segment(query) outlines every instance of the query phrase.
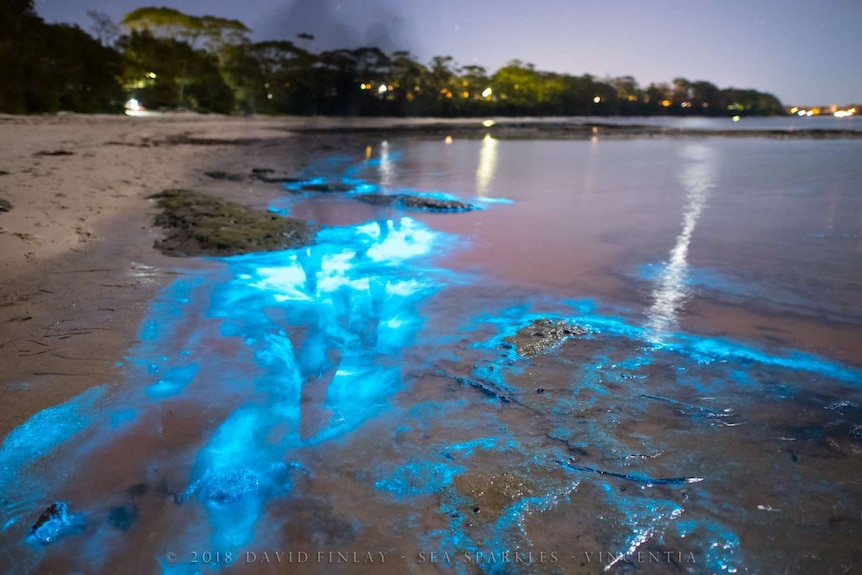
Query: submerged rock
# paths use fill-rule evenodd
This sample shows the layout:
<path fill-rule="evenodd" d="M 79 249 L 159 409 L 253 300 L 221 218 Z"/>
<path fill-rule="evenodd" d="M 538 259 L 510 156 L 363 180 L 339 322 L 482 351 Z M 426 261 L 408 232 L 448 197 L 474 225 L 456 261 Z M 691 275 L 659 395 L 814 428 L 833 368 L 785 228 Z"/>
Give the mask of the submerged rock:
<path fill-rule="evenodd" d="M 308 191 L 330 193 L 342 193 L 352 191 L 353 187 L 345 184 L 335 183 L 309 183 L 307 184 L 300 184 L 299 189 L 301 191 Z"/>
<path fill-rule="evenodd" d="M 563 320 L 554 320 L 543 318 L 534 321 L 520 330 L 515 335 L 506 337 L 503 341 L 516 347 L 518 354 L 524 357 L 533 357 L 560 343 L 569 337 L 585 335 L 587 330 Z"/>
<path fill-rule="evenodd" d="M 7 212 L 11 210 L 12 206 L 10 202 L 4 199 L 0 198 L 0 212 Z"/>
<path fill-rule="evenodd" d="M 256 252 L 271 251 L 307 245 L 313 241 L 315 231 L 312 225 L 302 220 L 282 217 L 271 213 L 258 211 L 243 205 L 215 198 L 191 190 L 167 190 L 153 197 L 164 211 L 155 218 L 155 225 L 165 228 L 167 237 L 155 243 L 155 247 L 167 255 L 187 256 L 202 255 L 215 255 L 222 256 Z"/>
<path fill-rule="evenodd" d="M 114 508 L 109 512 L 108 519 L 109 524 L 122 531 L 128 531 L 137 519 L 139 511 L 138 507 L 134 502 L 130 501 L 122 506 Z"/>
<path fill-rule="evenodd" d="M 29 531 L 28 535 L 43 545 L 47 545 L 66 535 L 81 532 L 85 524 L 81 517 L 70 513 L 66 502 L 57 501 L 45 510 Z"/>
<path fill-rule="evenodd" d="M 336 514 L 331 503 L 321 499 L 306 497 L 297 497 L 286 500 L 281 509 L 286 519 L 285 523 L 281 530 L 288 540 L 293 541 L 295 545 L 316 548 L 344 546 L 349 545 L 356 538 L 356 527 L 347 519 Z"/>
<path fill-rule="evenodd" d="M 512 504 L 526 498 L 533 497 L 541 493 L 541 489 L 530 479 L 529 475 L 522 475 L 516 472 L 503 472 L 496 474 L 477 472 L 468 472 L 455 477 L 452 486 L 459 496 L 455 500 L 464 502 L 463 509 L 473 515 L 481 514 L 490 520 L 495 520 Z"/>
<path fill-rule="evenodd" d="M 437 212 L 455 212 L 470 211 L 476 209 L 474 205 L 456 200 L 444 199 L 425 195 L 409 194 L 398 194 L 366 193 L 355 196 L 357 200 L 370 204 L 397 207 L 401 208 Z"/>

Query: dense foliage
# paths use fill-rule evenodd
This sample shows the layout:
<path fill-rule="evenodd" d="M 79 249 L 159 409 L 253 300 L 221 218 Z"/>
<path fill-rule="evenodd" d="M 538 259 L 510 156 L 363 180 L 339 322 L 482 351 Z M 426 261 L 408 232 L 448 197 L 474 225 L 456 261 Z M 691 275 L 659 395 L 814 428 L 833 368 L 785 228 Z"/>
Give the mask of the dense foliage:
<path fill-rule="evenodd" d="M 75 26 L 45 24 L 35 13 L 32 0 L 0 0 L 0 110 L 8 112 L 47 112 L 61 110 L 87 112 L 120 110 L 123 101 L 134 98 L 144 107 L 154 109 L 188 108 L 199 111 L 285 114 L 433 116 L 516 115 L 778 115 L 786 113 L 776 96 L 754 90 L 722 89 L 708 82 L 677 78 L 670 84 L 651 84 L 643 89 L 632 76 L 599 80 L 589 75 L 577 76 L 537 70 L 533 65 L 514 60 L 490 75 L 482 66 L 457 66 L 451 57 L 436 57 L 426 66 L 404 51 L 387 54 L 374 47 L 314 52 L 312 35 L 300 34 L 296 43 L 286 40 L 251 43 L 248 29 L 239 21 L 209 16 L 195 17 L 169 8 L 139 8 L 123 18 L 124 34 L 103 14 L 92 12 L 95 39 Z"/>

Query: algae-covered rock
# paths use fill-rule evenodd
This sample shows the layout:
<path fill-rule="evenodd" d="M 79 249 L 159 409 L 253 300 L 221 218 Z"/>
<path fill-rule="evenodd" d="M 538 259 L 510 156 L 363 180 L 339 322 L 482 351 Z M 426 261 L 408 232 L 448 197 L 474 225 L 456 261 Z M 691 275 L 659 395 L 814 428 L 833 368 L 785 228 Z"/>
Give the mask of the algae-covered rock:
<path fill-rule="evenodd" d="M 535 320 L 520 330 L 515 335 L 504 338 L 505 342 L 516 346 L 518 354 L 524 357 L 533 357 L 542 353 L 570 337 L 585 335 L 587 330 L 563 320 L 553 320 L 545 318 Z"/>
<path fill-rule="evenodd" d="M 427 195 L 409 194 L 402 194 L 365 193 L 355 196 L 356 199 L 368 204 L 390 206 L 407 209 L 438 212 L 461 212 L 477 209 L 472 204 L 450 199 L 443 199 Z"/>
<path fill-rule="evenodd" d="M 187 190 L 167 190 L 153 197 L 164 211 L 155 218 L 155 225 L 165 228 L 166 238 L 156 242 L 155 247 L 168 255 L 182 256 L 213 255 L 221 256 L 286 249 L 309 244 L 314 239 L 315 228 L 303 220 L 282 217 L 271 213 L 258 211 L 243 205 L 215 198 L 198 192 Z"/>

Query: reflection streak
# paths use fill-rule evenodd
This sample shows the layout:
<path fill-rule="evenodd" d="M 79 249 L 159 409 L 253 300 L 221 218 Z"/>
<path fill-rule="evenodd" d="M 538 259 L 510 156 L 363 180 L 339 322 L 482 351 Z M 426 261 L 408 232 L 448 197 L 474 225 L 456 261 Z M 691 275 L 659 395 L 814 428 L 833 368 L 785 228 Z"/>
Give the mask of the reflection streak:
<path fill-rule="evenodd" d="M 494 177 L 497 165 L 498 145 L 498 141 L 489 134 L 486 134 L 482 141 L 481 147 L 479 153 L 479 161 L 476 174 L 476 182 L 477 196 L 483 198 L 487 196 L 489 187 Z"/>
<path fill-rule="evenodd" d="M 688 273 L 688 251 L 692 236 L 701 215 L 706 206 L 710 191 L 714 186 L 714 171 L 712 163 L 712 152 L 706 145 L 694 144 L 685 148 L 684 154 L 689 161 L 685 166 L 679 178 L 686 192 L 686 204 L 683 215 L 682 228 L 670 253 L 667 265 L 657 279 L 652 294 L 652 303 L 646 313 L 648 319 L 647 326 L 650 339 L 658 342 L 677 324 L 678 314 L 687 295 L 685 284 Z"/>

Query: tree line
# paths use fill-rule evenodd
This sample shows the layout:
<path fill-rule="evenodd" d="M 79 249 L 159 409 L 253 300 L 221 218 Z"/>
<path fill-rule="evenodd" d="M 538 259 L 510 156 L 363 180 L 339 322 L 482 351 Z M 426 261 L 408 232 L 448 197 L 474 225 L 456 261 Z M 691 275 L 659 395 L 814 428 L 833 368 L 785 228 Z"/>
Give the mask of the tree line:
<path fill-rule="evenodd" d="M 0 0 L 0 112 L 37 113 L 64 110 L 80 112 L 119 112 L 130 99 L 148 109 L 189 109 L 202 112 L 315 115 L 460 116 L 511 115 L 706 115 L 710 116 L 781 115 L 786 111 L 774 95 L 751 89 L 719 88 L 710 82 L 681 79 L 643 87 L 631 76 L 600 79 L 587 74 L 580 76 L 537 70 L 533 65 L 514 60 L 493 73 L 478 65 L 458 66 L 450 55 L 434 57 L 426 66 L 405 50 L 388 54 L 376 47 L 315 51 L 313 35 L 300 33 L 294 40 L 251 42 L 250 31 L 241 21 L 209 16 L 193 16 L 168 8 L 142 7 L 127 14 L 118 26 L 103 13 L 90 11 L 92 36 L 75 25 L 45 23 L 35 12 L 32 0 Z"/>

